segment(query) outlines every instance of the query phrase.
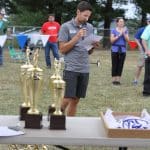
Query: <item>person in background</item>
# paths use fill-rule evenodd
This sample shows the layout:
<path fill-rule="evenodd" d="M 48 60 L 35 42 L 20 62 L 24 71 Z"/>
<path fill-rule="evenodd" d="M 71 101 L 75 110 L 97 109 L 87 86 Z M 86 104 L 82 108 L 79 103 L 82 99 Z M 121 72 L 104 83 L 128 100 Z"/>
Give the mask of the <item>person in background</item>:
<path fill-rule="evenodd" d="M 137 31 L 135 35 L 135 40 L 138 46 L 139 52 L 140 50 L 140 55 L 138 61 L 137 68 L 135 73 L 135 77 L 133 83 L 135 85 L 139 84 L 138 83 L 139 78 L 143 67 L 144 67 L 145 61 L 145 50 L 143 45 L 142 42 L 141 36 L 144 31 L 144 30 L 146 26 L 142 26 L 144 27 L 140 27 Z M 150 24 L 149 23 L 148 19 L 147 21 L 147 24 L 146 25 Z"/>
<path fill-rule="evenodd" d="M 125 23 L 123 18 L 122 17 L 118 17 L 116 20 L 116 28 L 115 28 L 111 30 L 110 39 L 111 45 L 112 43 L 111 50 L 112 67 L 112 84 L 114 85 L 118 85 L 122 84 L 120 82 L 123 69 L 124 63 L 126 56 L 126 44 L 129 40 L 128 30 L 125 26 Z"/>
<path fill-rule="evenodd" d="M 145 29 L 141 36 L 143 46 L 144 46 L 146 58 L 145 59 L 145 70 L 144 79 L 143 86 L 144 84 L 143 89 L 143 96 L 150 96 L 150 16 L 148 19 L 147 17 L 148 24 Z"/>
<path fill-rule="evenodd" d="M 0 35 L 4 35 L 5 34 L 7 30 L 7 26 L 5 21 L 3 19 L 4 15 L 1 11 L 0 13 Z M 4 65 L 3 64 L 3 49 L 0 45 L 0 66 Z"/>
<path fill-rule="evenodd" d="M 59 47 L 60 51 L 64 56 L 64 60 L 65 64 L 63 78 L 65 80 L 66 84 L 65 94 L 62 103 L 61 107 L 63 111 L 66 111 L 67 116 L 75 116 L 77 110 L 77 106 L 79 102 L 80 98 L 85 98 L 88 84 L 89 76 L 89 54 L 94 50 L 92 49 L 88 51 L 84 45 L 82 43 L 85 37 L 90 36 L 88 35 L 93 34 L 93 26 L 89 23 L 87 22 L 92 13 L 92 9 L 91 4 L 85 1 L 82 1 L 78 4 L 76 12 L 76 17 L 69 21 L 63 24 L 60 29 L 59 36 Z M 99 43 L 94 42 L 93 44 L 93 48 L 99 45 L 97 44 Z"/>
<path fill-rule="evenodd" d="M 51 68 L 50 50 L 52 50 L 52 51 L 54 58 L 57 58 L 55 59 L 59 60 L 58 42 L 58 35 L 60 27 L 60 24 L 59 23 L 55 21 L 55 15 L 53 14 L 49 14 L 48 19 L 48 21 L 43 24 L 41 30 L 42 33 L 46 35 L 50 35 L 49 39 L 45 47 L 45 59 L 47 67 L 47 68 Z"/>

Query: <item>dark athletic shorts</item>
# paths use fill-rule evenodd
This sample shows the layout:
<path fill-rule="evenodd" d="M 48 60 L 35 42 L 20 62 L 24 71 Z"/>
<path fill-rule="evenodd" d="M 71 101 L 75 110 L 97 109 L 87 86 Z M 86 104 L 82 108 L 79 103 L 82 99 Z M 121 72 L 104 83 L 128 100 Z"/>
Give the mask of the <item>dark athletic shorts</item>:
<path fill-rule="evenodd" d="M 64 97 L 69 98 L 84 98 L 86 96 L 86 92 L 88 84 L 89 78 L 89 73 L 81 73 L 75 72 L 64 70 L 63 74 L 63 78 L 66 83 L 66 87 Z"/>

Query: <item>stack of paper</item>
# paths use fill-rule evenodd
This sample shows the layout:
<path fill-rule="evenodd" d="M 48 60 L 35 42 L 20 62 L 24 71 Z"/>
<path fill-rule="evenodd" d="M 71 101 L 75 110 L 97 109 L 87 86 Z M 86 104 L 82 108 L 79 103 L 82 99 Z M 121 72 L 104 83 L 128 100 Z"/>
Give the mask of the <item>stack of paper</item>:
<path fill-rule="evenodd" d="M 10 128 L 6 126 L 0 126 L 0 137 L 5 136 L 15 136 L 24 134 L 24 132 L 19 130 L 18 132 L 15 128 Z"/>

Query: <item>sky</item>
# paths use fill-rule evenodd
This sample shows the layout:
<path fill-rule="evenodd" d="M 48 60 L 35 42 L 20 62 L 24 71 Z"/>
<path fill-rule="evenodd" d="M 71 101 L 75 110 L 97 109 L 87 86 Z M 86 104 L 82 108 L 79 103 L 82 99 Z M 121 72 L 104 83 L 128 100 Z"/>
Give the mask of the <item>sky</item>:
<path fill-rule="evenodd" d="M 124 14 L 126 19 L 132 19 L 139 18 L 138 14 L 137 16 L 138 11 L 137 13 L 137 9 L 135 5 L 136 4 L 128 3 L 126 4 L 128 5 L 120 5 L 119 3 L 117 4 L 113 4 L 113 7 L 114 9 L 121 8 L 125 10 L 125 14 Z"/>

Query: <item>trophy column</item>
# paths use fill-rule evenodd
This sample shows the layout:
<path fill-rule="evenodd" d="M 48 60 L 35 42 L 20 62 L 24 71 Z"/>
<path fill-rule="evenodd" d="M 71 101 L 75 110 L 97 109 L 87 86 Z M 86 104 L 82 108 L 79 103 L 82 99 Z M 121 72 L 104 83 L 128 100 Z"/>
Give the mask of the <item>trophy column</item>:
<path fill-rule="evenodd" d="M 25 64 L 21 66 L 21 73 L 20 77 L 21 81 L 22 92 L 24 100 L 25 101 L 21 104 L 20 109 L 20 120 L 25 120 L 25 118 L 26 114 L 30 107 L 31 101 L 29 90 L 29 81 L 27 77 L 27 70 L 34 67 L 32 66 L 34 65 L 31 65 L 29 58 L 30 49 L 28 48 L 27 47 L 26 54 L 26 62 Z"/>
<path fill-rule="evenodd" d="M 38 49 L 37 49 L 34 54 L 33 63 L 34 61 L 34 67 L 29 69 L 28 68 L 29 81 L 29 85 L 30 89 L 29 87 L 31 98 L 31 106 L 29 110 L 27 112 L 25 119 L 25 128 L 34 128 L 38 129 L 42 128 L 42 123 L 41 125 L 42 117 L 42 113 L 37 109 L 37 105 L 40 93 L 42 88 L 43 78 L 43 70 L 41 69 L 37 66 L 38 56 Z"/>
<path fill-rule="evenodd" d="M 54 91 L 53 81 L 58 78 L 60 67 L 61 67 L 59 62 L 55 57 L 54 64 L 54 73 L 50 78 L 50 82 L 49 83 L 50 87 L 50 91 L 52 94 L 53 99 L 53 103 L 48 107 L 48 121 L 50 116 L 53 112 L 54 114 L 54 112 L 56 108 L 55 109 L 56 105 L 56 93 Z"/>
<path fill-rule="evenodd" d="M 56 79 L 52 82 L 54 95 L 55 103 L 55 110 L 50 116 L 50 129 L 66 129 L 66 118 L 64 114 L 62 113 L 61 108 L 61 102 L 64 96 L 65 85 L 65 81 L 63 81 L 60 75 L 60 72 L 61 64 L 62 63 L 58 62 L 58 66 L 56 70 Z"/>

